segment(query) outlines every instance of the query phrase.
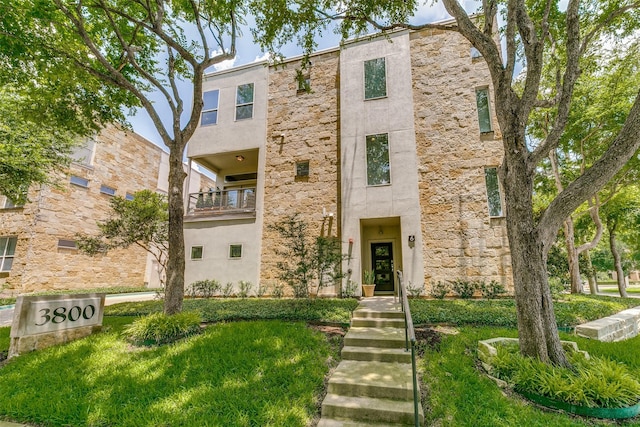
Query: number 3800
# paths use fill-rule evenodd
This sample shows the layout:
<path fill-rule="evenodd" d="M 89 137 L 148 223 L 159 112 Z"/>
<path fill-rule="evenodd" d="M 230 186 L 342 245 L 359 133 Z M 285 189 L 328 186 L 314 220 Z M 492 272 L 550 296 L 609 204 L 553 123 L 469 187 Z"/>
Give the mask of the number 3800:
<path fill-rule="evenodd" d="M 39 310 L 41 321 L 41 323 L 36 323 L 36 326 L 42 326 L 50 322 L 54 324 L 59 324 L 67 321 L 74 322 L 81 318 L 88 320 L 92 318 L 95 314 L 96 310 L 94 305 L 90 304 L 83 308 L 79 306 L 73 306 L 67 311 L 67 307 L 58 307 L 52 310 L 48 308 L 46 308 Z"/>

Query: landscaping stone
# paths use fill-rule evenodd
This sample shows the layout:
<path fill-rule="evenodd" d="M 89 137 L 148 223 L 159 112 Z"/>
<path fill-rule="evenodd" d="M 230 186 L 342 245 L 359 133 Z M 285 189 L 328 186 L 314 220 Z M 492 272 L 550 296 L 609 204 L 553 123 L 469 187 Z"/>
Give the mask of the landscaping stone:
<path fill-rule="evenodd" d="M 614 342 L 636 337 L 640 328 L 640 306 L 630 309 L 624 310 L 616 314 L 600 319 L 585 323 L 576 327 L 575 333 L 579 336 L 606 342 Z"/>

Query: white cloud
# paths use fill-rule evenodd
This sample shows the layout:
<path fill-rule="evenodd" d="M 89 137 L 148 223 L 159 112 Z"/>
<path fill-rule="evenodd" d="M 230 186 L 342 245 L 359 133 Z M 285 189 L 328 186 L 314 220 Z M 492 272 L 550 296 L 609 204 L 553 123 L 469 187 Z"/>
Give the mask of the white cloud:
<path fill-rule="evenodd" d="M 267 52 L 261 55 L 257 55 L 254 61 L 255 62 L 260 62 L 266 60 L 270 60 L 271 58 L 271 56 L 269 52 Z"/>
<path fill-rule="evenodd" d="M 237 56 L 232 59 L 223 61 L 214 65 L 213 68 L 214 66 L 215 71 L 220 71 L 229 69 L 233 67 L 234 67 L 238 57 Z M 220 50 L 216 50 L 211 52 L 211 56 L 214 57 L 217 55 L 221 54 L 223 52 Z"/>

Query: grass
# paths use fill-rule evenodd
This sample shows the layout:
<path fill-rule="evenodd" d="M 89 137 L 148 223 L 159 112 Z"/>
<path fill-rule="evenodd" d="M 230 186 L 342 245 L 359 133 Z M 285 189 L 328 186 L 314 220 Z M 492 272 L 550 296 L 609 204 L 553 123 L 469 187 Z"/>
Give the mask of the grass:
<path fill-rule="evenodd" d="M 110 331 L 65 345 L 23 355 L 0 369 L 0 396 L 11 396 L 10 400 L 0 398 L 0 414 L 5 417 L 50 426 L 305 426 L 316 416 L 318 395 L 323 387 L 323 381 L 328 369 L 327 361 L 336 354 L 323 334 L 308 328 L 301 322 L 264 321 L 221 323 L 209 326 L 203 334 L 170 345 L 143 350 L 131 348 L 121 335 L 121 331 L 132 318 L 108 317 L 104 319 Z"/>

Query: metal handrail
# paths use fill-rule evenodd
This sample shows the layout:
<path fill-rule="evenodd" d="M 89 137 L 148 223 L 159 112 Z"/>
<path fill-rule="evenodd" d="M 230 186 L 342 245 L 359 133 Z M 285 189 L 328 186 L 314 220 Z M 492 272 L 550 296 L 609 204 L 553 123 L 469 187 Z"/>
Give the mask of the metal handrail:
<path fill-rule="evenodd" d="M 417 372 L 415 352 L 415 345 L 416 341 L 414 328 L 405 286 L 403 279 L 403 275 L 402 271 L 398 270 L 397 273 L 399 285 L 399 295 L 405 322 L 405 351 L 411 350 L 412 371 L 413 385 L 414 415 L 414 421 L 415 427 L 420 427 L 419 418 L 419 401 L 417 381 Z"/>

